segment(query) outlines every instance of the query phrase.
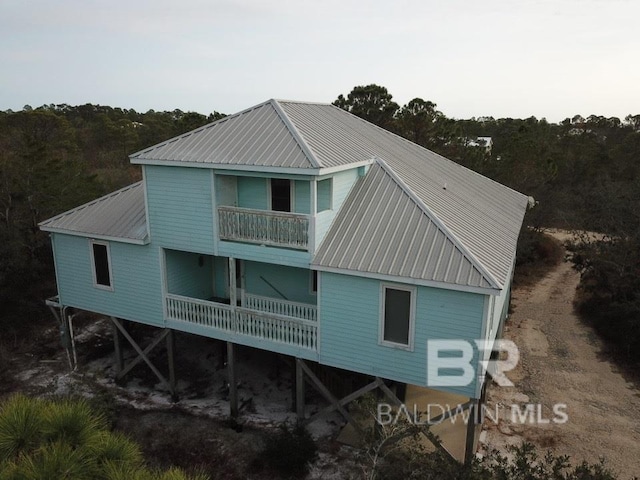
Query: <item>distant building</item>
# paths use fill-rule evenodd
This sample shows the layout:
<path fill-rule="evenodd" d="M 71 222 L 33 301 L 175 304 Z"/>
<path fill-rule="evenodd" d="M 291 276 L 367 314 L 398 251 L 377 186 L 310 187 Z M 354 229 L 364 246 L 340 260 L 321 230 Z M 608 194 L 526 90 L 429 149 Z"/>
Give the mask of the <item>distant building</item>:
<path fill-rule="evenodd" d="M 466 145 L 470 147 L 474 147 L 483 148 L 488 155 L 492 154 L 491 153 L 493 144 L 492 137 L 484 136 L 480 136 L 473 139 L 467 139 Z"/>

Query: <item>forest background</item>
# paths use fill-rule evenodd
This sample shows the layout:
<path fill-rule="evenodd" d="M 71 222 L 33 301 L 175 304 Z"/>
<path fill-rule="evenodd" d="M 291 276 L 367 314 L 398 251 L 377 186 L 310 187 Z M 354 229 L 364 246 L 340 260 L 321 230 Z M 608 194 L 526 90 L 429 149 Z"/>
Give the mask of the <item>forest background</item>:
<path fill-rule="evenodd" d="M 576 304 L 583 316 L 608 342 L 612 356 L 622 363 L 632 365 L 640 360 L 640 114 L 630 114 L 624 118 L 574 114 L 557 124 L 533 117 L 522 119 L 485 117 L 466 119 L 447 118 L 433 102 L 417 98 L 400 107 L 385 87 L 373 84 L 355 87 L 348 95 L 339 95 L 333 104 L 536 199 L 536 206 L 528 212 L 519 245 L 518 263 L 522 265 L 543 260 L 548 253 L 540 231 L 550 227 L 601 233 L 597 240 L 585 235 L 573 246 L 573 263 L 583 276 Z M 55 278 L 49 239 L 37 226 L 40 221 L 141 179 L 140 168 L 129 164 L 128 155 L 226 116 L 216 111 L 208 115 L 180 110 L 143 113 L 130 109 L 88 104 L 78 106 L 49 104 L 34 108 L 27 105 L 20 111 L 0 111 L 0 297 L 2 342 L 9 344 L 44 317 L 44 299 L 55 294 Z"/>

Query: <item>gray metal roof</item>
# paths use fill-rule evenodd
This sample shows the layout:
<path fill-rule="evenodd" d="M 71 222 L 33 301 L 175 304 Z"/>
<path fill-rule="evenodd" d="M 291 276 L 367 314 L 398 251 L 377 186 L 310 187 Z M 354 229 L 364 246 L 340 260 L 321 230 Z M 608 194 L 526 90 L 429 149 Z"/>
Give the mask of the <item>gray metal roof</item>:
<path fill-rule="evenodd" d="M 99 238 L 104 238 L 144 244 L 147 239 L 147 226 L 145 210 L 144 189 L 142 182 L 138 182 L 134 184 L 44 221 L 39 224 L 40 228 L 45 231 L 71 234 Z"/>
<path fill-rule="evenodd" d="M 406 186 L 383 161 L 378 161 L 354 186 L 317 253 L 313 263 L 323 267 L 370 273 L 474 287 L 488 288 L 495 287 L 476 265 L 475 261 L 421 202 L 413 197 Z"/>
<path fill-rule="evenodd" d="M 314 158 L 313 154 L 299 138 L 296 133 L 295 127 L 291 125 L 276 100 L 270 100 L 266 102 L 141 151 L 130 155 L 131 163 L 159 163 L 222 166 L 226 165 L 241 166 L 312 169 L 319 167 Z"/>
<path fill-rule="evenodd" d="M 292 102 L 280 102 L 281 107 L 296 127 L 303 140 L 307 143 L 321 165 L 335 165 L 341 162 L 353 163 L 372 158 L 381 158 L 408 188 L 446 228 L 450 237 L 455 239 L 474 261 L 476 265 L 495 288 L 500 288 L 508 282 L 508 277 L 515 254 L 517 240 L 528 201 L 527 197 L 521 194 L 403 138 L 376 126 L 333 105 Z M 400 229 L 406 219 L 396 216 L 395 221 Z M 369 199 L 383 207 L 385 202 L 381 199 Z M 328 241 L 337 232 L 332 228 L 327 235 Z"/>

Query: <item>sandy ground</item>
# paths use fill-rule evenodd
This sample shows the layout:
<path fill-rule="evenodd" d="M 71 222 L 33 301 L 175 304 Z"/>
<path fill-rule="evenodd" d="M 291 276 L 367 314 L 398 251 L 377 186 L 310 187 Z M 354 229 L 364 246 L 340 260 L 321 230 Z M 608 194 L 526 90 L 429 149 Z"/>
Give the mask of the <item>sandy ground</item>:
<path fill-rule="evenodd" d="M 207 338 L 176 333 L 176 365 L 179 399 L 175 404 L 166 389 L 144 364 L 134 368 L 122 385 L 115 382 L 113 343 L 108 319 L 89 319 L 76 323 L 76 341 L 79 369 L 74 372 L 69 370 L 66 355 L 59 345 L 57 329 L 52 323 L 29 347 L 30 351 L 17 353 L 14 361 L 18 370 L 13 390 L 37 396 L 70 395 L 91 398 L 108 410 L 116 429 L 123 431 L 137 440 L 153 466 L 167 467 L 173 464 L 186 468 L 200 465 L 215 478 L 263 480 L 274 476 L 252 464 L 264 444 L 266 433 L 275 431 L 283 423 L 294 424 L 296 417 L 291 405 L 292 379 L 290 367 L 277 356 L 260 350 L 237 347 L 237 371 L 240 414 L 237 423 L 228 421 L 229 411 L 226 364 L 222 355 L 224 344 Z M 356 453 L 352 448 L 336 444 L 332 439 L 342 427 L 342 419 L 336 413 L 309 425 L 308 430 L 320 446 L 319 456 L 307 478 L 328 480 L 347 478 L 360 470 L 354 460 Z M 306 393 L 307 411 L 310 416 L 325 406 L 325 402 L 309 388 Z M 152 360 L 163 373 L 167 375 L 167 359 L 163 345 L 152 351 Z M 142 331 L 143 345 L 150 343 L 154 328 Z M 132 360 L 136 355 L 132 348 L 125 348 L 125 360 Z M 0 398 L 12 390 L 4 392 L 0 387 Z"/>
<path fill-rule="evenodd" d="M 585 460 L 592 463 L 604 456 L 608 466 L 618 474 L 620 479 L 627 479 L 640 474 L 640 388 L 626 379 L 606 357 L 601 342 L 591 328 L 583 324 L 573 311 L 573 300 L 580 276 L 568 262 L 563 262 L 534 286 L 515 289 L 513 293 L 513 311 L 504 333 L 504 337 L 515 342 L 520 349 L 520 361 L 517 367 L 506 375 L 514 382 L 515 387 L 500 387 L 491 383 L 487 397 L 487 412 L 499 412 L 499 423 L 487 416 L 481 440 L 484 448 L 495 448 L 505 452 L 506 446 L 528 441 L 543 449 L 550 449 L 557 454 L 569 455 L 575 463 Z M 527 404 L 534 404 L 533 422 L 523 422 L 512 414 L 513 404 L 518 405 L 521 413 Z M 557 239 L 566 240 L 568 235 L 559 232 L 552 232 Z M 556 406 L 560 412 L 552 410 L 556 404 L 565 404 L 566 408 Z M 563 424 L 563 412 L 569 417 Z"/>

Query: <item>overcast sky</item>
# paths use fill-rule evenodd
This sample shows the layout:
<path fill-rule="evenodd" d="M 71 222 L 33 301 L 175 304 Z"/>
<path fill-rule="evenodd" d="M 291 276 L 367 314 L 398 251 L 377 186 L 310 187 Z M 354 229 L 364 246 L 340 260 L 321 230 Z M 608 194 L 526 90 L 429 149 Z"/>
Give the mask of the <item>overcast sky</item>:
<path fill-rule="evenodd" d="M 331 102 L 341 93 L 348 94 L 354 86 L 375 83 L 386 87 L 401 106 L 416 97 L 435 102 L 446 116 L 460 118 L 488 115 L 496 117 L 544 117 L 554 122 L 576 114 L 615 116 L 640 113 L 640 1 L 632 0 L 373 0 L 277 0 L 111 0 L 0 0 L 0 111 L 52 103 L 84 104 L 91 103 L 146 111 L 150 109 L 233 113 L 271 98 Z"/>

